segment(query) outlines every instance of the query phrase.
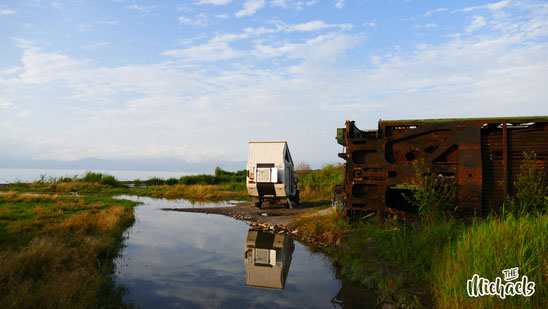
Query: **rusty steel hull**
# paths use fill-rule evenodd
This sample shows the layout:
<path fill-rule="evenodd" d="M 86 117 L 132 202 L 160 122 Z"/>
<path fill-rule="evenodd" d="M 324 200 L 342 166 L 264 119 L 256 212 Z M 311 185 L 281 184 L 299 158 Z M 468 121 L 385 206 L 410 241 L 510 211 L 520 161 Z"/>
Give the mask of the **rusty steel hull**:
<path fill-rule="evenodd" d="M 377 131 L 363 131 L 358 129 L 352 121 L 347 121 L 345 128 L 338 129 L 337 141 L 346 148 L 339 156 L 345 160 L 344 185 L 335 190 L 346 198 L 343 211 L 345 215 L 367 212 L 376 212 L 379 219 L 386 213 L 394 214 L 408 220 L 416 220 L 416 210 L 409 206 L 403 195 L 409 193 L 405 186 L 412 185 L 415 174 L 412 163 L 423 158 L 426 166 L 434 173 L 457 185 L 457 203 L 460 212 L 481 214 L 501 208 L 506 193 L 512 194 L 512 185 L 520 171 L 524 152 L 534 151 L 540 164 L 545 165 L 548 158 L 548 116 L 536 117 L 453 119 L 387 121 L 379 121 Z"/>

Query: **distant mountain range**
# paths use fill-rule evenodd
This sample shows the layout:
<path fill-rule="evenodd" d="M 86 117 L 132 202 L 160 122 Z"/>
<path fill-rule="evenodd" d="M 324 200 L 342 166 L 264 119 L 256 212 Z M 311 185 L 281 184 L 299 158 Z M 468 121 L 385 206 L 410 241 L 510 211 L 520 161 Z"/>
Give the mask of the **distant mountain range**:
<path fill-rule="evenodd" d="M 218 165 L 222 170 L 233 171 L 241 170 L 246 168 L 246 161 L 206 161 L 197 163 L 189 162 L 184 160 L 172 158 L 144 159 L 122 159 L 118 160 L 108 159 L 86 158 L 72 161 L 46 160 L 13 159 L 0 159 L 0 168 L 18 168 L 41 169 L 59 169 L 120 170 L 149 171 L 172 171 L 202 173 L 212 173 Z"/>

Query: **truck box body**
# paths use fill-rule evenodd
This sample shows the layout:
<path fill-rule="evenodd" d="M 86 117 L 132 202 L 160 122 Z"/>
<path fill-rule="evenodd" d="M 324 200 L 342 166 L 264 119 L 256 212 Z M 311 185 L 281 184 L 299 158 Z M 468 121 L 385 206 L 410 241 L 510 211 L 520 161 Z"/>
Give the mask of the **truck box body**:
<path fill-rule="evenodd" d="M 247 165 L 247 173 L 246 182 L 249 195 L 258 200 L 294 198 L 298 194 L 298 190 L 294 170 L 294 166 L 286 141 L 278 142 L 249 142 L 249 159 Z"/>

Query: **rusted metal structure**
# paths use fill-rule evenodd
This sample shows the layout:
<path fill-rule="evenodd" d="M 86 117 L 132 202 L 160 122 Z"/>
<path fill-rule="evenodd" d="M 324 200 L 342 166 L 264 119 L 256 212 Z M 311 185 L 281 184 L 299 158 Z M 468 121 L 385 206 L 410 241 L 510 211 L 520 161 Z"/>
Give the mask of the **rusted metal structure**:
<path fill-rule="evenodd" d="M 512 184 L 519 174 L 524 152 L 534 151 L 537 155 L 538 163 L 545 166 L 548 159 L 548 116 L 535 117 L 450 119 L 388 121 L 384 120 L 379 121 L 377 130 L 362 131 L 355 126 L 354 121 L 346 121 L 346 127 L 337 129 L 337 141 L 346 148 L 338 155 L 345 160 L 344 185 L 334 189 L 341 201 L 341 212 L 348 217 L 360 213 L 375 213 L 380 220 L 387 213 L 412 221 L 416 219 L 416 210 L 412 209 L 404 197 L 415 176 L 412 163 L 422 158 L 426 166 L 434 173 L 457 185 L 457 201 L 460 212 L 480 214 L 499 209 L 502 205 L 506 193 L 512 193 Z"/>

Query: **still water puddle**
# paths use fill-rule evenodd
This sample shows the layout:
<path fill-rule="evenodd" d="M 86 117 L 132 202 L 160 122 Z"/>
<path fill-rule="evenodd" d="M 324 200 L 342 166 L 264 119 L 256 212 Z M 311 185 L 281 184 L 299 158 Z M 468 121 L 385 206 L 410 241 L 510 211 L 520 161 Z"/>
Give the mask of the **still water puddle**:
<path fill-rule="evenodd" d="M 264 233 L 252 230 L 243 222 L 219 215 L 163 211 L 159 208 L 171 208 L 194 207 L 182 204 L 189 202 L 125 196 L 117 197 L 145 203 L 135 208 L 136 222 L 126 233 L 125 247 L 116 262 L 116 282 L 129 288 L 125 300 L 145 308 L 341 308 L 345 298 L 351 297 L 354 304 L 360 307 L 373 307 L 374 303 L 366 301 L 365 291 L 358 291 L 363 295 L 356 300 L 356 291 L 335 278 L 335 272 L 329 260 L 323 254 L 310 251 L 308 247 L 288 237 Z M 209 203 L 198 207 L 213 207 L 221 205 Z"/>

